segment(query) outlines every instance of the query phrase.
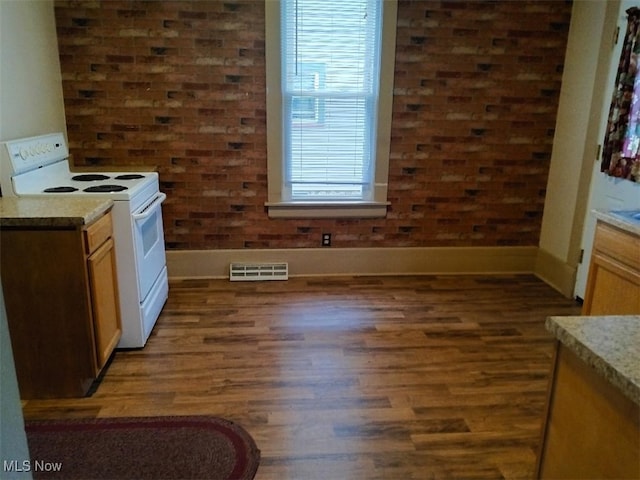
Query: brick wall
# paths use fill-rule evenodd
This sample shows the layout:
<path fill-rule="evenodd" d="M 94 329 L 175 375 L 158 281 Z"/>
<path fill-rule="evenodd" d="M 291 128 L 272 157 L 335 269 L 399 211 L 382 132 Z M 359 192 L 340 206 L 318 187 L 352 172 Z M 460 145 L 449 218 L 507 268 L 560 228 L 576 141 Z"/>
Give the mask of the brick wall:
<path fill-rule="evenodd" d="M 114 167 L 156 167 L 168 199 L 163 208 L 168 249 L 263 248 L 319 247 L 321 232 L 332 232 L 335 247 L 398 246 L 477 246 L 534 245 L 538 243 L 571 8 L 569 1 L 471 1 L 399 0 L 389 191 L 391 205 L 387 219 L 347 220 L 269 220 L 264 207 L 267 196 L 264 31 L 264 1 L 142 1 L 56 0 L 55 7 L 70 147 L 76 165 L 95 165 L 105 170 Z"/>

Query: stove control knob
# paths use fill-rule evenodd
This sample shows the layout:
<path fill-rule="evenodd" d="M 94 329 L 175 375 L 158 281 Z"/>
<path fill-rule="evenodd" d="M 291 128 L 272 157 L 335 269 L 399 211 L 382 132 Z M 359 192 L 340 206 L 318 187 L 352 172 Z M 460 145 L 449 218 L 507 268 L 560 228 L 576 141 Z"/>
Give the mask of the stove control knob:
<path fill-rule="evenodd" d="M 21 160 L 26 160 L 29 155 L 29 153 L 26 148 L 21 148 L 20 151 L 20 157 L 23 159 Z"/>

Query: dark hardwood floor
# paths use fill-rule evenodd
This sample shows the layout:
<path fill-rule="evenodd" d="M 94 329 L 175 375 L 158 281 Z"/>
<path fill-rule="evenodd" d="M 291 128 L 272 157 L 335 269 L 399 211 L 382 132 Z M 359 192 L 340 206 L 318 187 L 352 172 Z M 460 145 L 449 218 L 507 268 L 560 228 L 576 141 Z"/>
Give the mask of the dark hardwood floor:
<path fill-rule="evenodd" d="M 93 417 L 200 414 L 220 416 L 242 424 L 254 437 L 263 455 L 256 479 L 525 479 L 533 476 L 554 341 L 543 326 L 547 315 L 578 315 L 581 308 L 533 276 L 444 276 L 293 278 L 285 282 L 230 282 L 226 280 L 187 280 L 171 282 L 169 300 L 145 349 L 117 352 L 94 396 L 82 399 L 23 401 L 24 418 Z"/>

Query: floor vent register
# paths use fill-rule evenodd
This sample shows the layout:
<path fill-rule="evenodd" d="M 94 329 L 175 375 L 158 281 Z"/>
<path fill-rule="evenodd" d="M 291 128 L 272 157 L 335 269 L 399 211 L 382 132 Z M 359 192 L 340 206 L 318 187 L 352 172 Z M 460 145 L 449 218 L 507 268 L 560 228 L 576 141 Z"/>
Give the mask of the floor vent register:
<path fill-rule="evenodd" d="M 276 280 L 288 280 L 288 263 L 262 263 L 258 264 L 230 263 L 230 281 L 253 281 Z"/>

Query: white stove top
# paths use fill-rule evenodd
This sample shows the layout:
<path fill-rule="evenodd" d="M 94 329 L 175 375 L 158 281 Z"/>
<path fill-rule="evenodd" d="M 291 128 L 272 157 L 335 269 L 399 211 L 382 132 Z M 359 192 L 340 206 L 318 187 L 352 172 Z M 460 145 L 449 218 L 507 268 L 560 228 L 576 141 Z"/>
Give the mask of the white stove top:
<path fill-rule="evenodd" d="M 68 162 L 65 160 L 57 163 L 45 166 L 37 170 L 24 174 L 17 175 L 12 178 L 12 189 L 14 194 L 18 196 L 47 195 L 58 196 L 62 195 L 87 196 L 105 195 L 114 200 L 126 200 L 133 197 L 150 184 L 155 184 L 157 190 L 158 182 L 157 172 L 71 172 L 68 167 Z"/>
<path fill-rule="evenodd" d="M 154 172 L 71 172 L 68 163 L 68 151 L 64 137 L 61 133 L 57 133 L 5 142 L 5 148 L 0 149 L 1 156 L 0 162 L 2 195 L 6 196 L 61 195 L 107 196 L 114 200 L 129 200 L 151 185 L 158 189 L 158 174 Z"/>

